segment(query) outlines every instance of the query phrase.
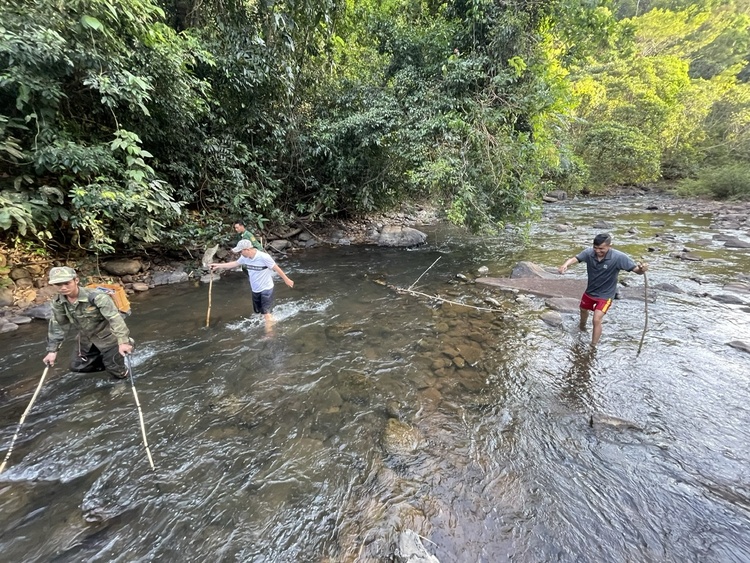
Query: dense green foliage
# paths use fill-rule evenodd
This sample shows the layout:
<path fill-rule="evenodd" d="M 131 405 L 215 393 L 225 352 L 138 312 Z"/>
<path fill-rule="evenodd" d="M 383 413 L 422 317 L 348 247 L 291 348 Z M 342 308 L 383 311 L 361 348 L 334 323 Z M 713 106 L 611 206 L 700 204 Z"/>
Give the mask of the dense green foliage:
<path fill-rule="evenodd" d="M 618 21 L 617 33 L 627 32 L 631 38 L 629 49 L 600 51 L 573 70 L 571 77 L 577 105 L 570 131 L 590 176 L 591 186 L 596 189 L 610 185 L 654 181 L 661 178 L 690 180 L 698 175 L 705 181 L 720 176 L 728 179 L 737 162 L 750 163 L 750 92 L 748 58 L 750 54 L 750 3 L 746 0 L 703 0 L 697 1 L 659 0 L 647 2 L 616 2 L 614 8 L 617 14 L 630 16 Z M 609 144 L 606 149 L 596 148 L 604 140 L 602 130 L 606 131 Z M 743 192 L 716 190 L 736 198 Z"/>
<path fill-rule="evenodd" d="M 527 1 L 296 0 L 197 2 L 190 0 L 29 0 L 21 4 L 0 0 L 0 234 L 6 242 L 31 238 L 51 247 L 77 247 L 96 252 L 146 245 L 189 246 L 226 236 L 228 222 L 243 217 L 255 230 L 333 215 L 354 215 L 391 208 L 407 200 L 426 199 L 441 205 L 450 220 L 475 230 L 495 228 L 507 219 L 531 214 L 537 197 L 554 188 L 573 190 L 652 181 L 662 177 L 718 179 L 750 163 L 749 0 Z M 737 198 L 744 191 L 722 188 L 714 193 Z"/>

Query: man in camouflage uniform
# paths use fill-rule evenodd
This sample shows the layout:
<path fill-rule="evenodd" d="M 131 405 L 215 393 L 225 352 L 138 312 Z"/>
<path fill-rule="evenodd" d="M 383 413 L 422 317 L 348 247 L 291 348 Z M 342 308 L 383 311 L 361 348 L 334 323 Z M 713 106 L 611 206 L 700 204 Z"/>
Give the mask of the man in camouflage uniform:
<path fill-rule="evenodd" d="M 251 232 L 247 230 L 245 225 L 242 220 L 238 220 L 233 225 L 235 232 L 240 235 L 240 240 L 249 240 L 256 249 L 263 252 L 264 250 L 262 245 Z"/>
<path fill-rule="evenodd" d="M 89 372 L 107 370 L 114 378 L 126 378 L 127 374 L 123 357 L 133 351 L 128 328 L 110 296 L 101 292 L 88 290 L 79 286 L 79 279 L 74 269 L 67 267 L 55 267 L 49 271 L 49 283 L 57 288 L 59 294 L 51 301 L 52 315 L 48 326 L 47 355 L 42 359 L 45 364 L 54 365 L 58 351 L 65 337 L 67 327 L 74 327 L 78 332 L 78 340 L 71 369 L 77 372 Z"/>

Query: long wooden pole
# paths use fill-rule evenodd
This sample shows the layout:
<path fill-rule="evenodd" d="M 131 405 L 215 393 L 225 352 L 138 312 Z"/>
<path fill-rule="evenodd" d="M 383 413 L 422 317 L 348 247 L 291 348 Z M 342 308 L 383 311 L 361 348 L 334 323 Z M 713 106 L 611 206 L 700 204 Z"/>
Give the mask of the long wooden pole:
<path fill-rule="evenodd" d="M 212 284 L 214 276 L 210 266 L 214 256 L 218 249 L 218 244 L 206 249 L 202 261 L 203 267 L 207 269 L 210 277 L 209 279 L 208 306 L 206 318 L 206 327 L 210 326 L 210 317 L 212 301 Z"/>
<path fill-rule="evenodd" d="M 155 468 L 149 446 L 146 433 L 143 415 L 142 412 L 134 381 L 134 376 L 129 355 L 126 355 L 125 358 L 127 362 L 131 386 L 138 412 L 143 442 L 145 447 L 149 463 L 152 470 Z"/>
<path fill-rule="evenodd" d="M 209 274 L 210 278 L 209 282 L 208 301 L 208 306 L 206 318 L 206 327 L 208 327 L 210 323 L 210 317 L 212 302 L 212 290 L 213 274 L 209 269 Z"/>
<path fill-rule="evenodd" d="M 644 326 L 638 349 L 636 357 L 640 354 L 643 344 L 648 325 L 648 280 L 646 272 L 644 272 L 644 318 Z"/>
<path fill-rule="evenodd" d="M 26 417 L 30 411 L 40 391 L 51 364 L 47 364 L 45 368 L 35 391 L 18 424 L 17 428 L 3 462 L 0 466 L 0 474 L 5 468 L 8 460 L 10 456 L 22 425 L 24 422 Z"/>

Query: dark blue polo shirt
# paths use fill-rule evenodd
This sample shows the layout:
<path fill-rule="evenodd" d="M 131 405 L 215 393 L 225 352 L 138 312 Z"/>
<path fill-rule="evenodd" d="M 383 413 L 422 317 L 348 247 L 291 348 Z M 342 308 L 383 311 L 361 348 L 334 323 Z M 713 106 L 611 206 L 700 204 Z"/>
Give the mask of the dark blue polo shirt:
<path fill-rule="evenodd" d="M 632 271 L 637 265 L 629 256 L 622 252 L 611 248 L 601 261 L 597 260 L 593 247 L 588 247 L 576 256 L 577 261 L 586 263 L 587 268 L 588 282 L 586 293 L 592 297 L 603 299 L 610 299 L 615 296 L 617 289 L 618 275 L 621 270 Z"/>

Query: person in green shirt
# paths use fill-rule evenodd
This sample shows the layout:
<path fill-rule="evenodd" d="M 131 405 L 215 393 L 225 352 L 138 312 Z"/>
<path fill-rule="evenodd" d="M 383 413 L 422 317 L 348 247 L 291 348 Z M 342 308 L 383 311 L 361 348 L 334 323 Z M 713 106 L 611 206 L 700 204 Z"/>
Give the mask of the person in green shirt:
<path fill-rule="evenodd" d="M 43 359 L 44 363 L 51 366 L 55 363 L 58 351 L 65 338 L 67 329 L 72 328 L 78 331 L 78 340 L 71 368 L 75 372 L 90 372 L 106 370 L 114 377 L 121 379 L 127 377 L 128 371 L 124 364 L 124 356 L 131 353 L 133 348 L 128 328 L 110 295 L 101 292 L 89 290 L 79 285 L 79 279 L 75 269 L 68 267 L 53 267 L 49 273 L 49 283 L 57 289 L 58 294 L 51 302 L 52 315 L 49 321 L 47 343 L 47 354 Z"/>
<path fill-rule="evenodd" d="M 251 232 L 247 230 L 243 221 L 239 220 L 234 223 L 234 229 L 240 236 L 240 240 L 249 240 L 257 250 L 263 251 L 263 247 L 262 245 Z"/>

